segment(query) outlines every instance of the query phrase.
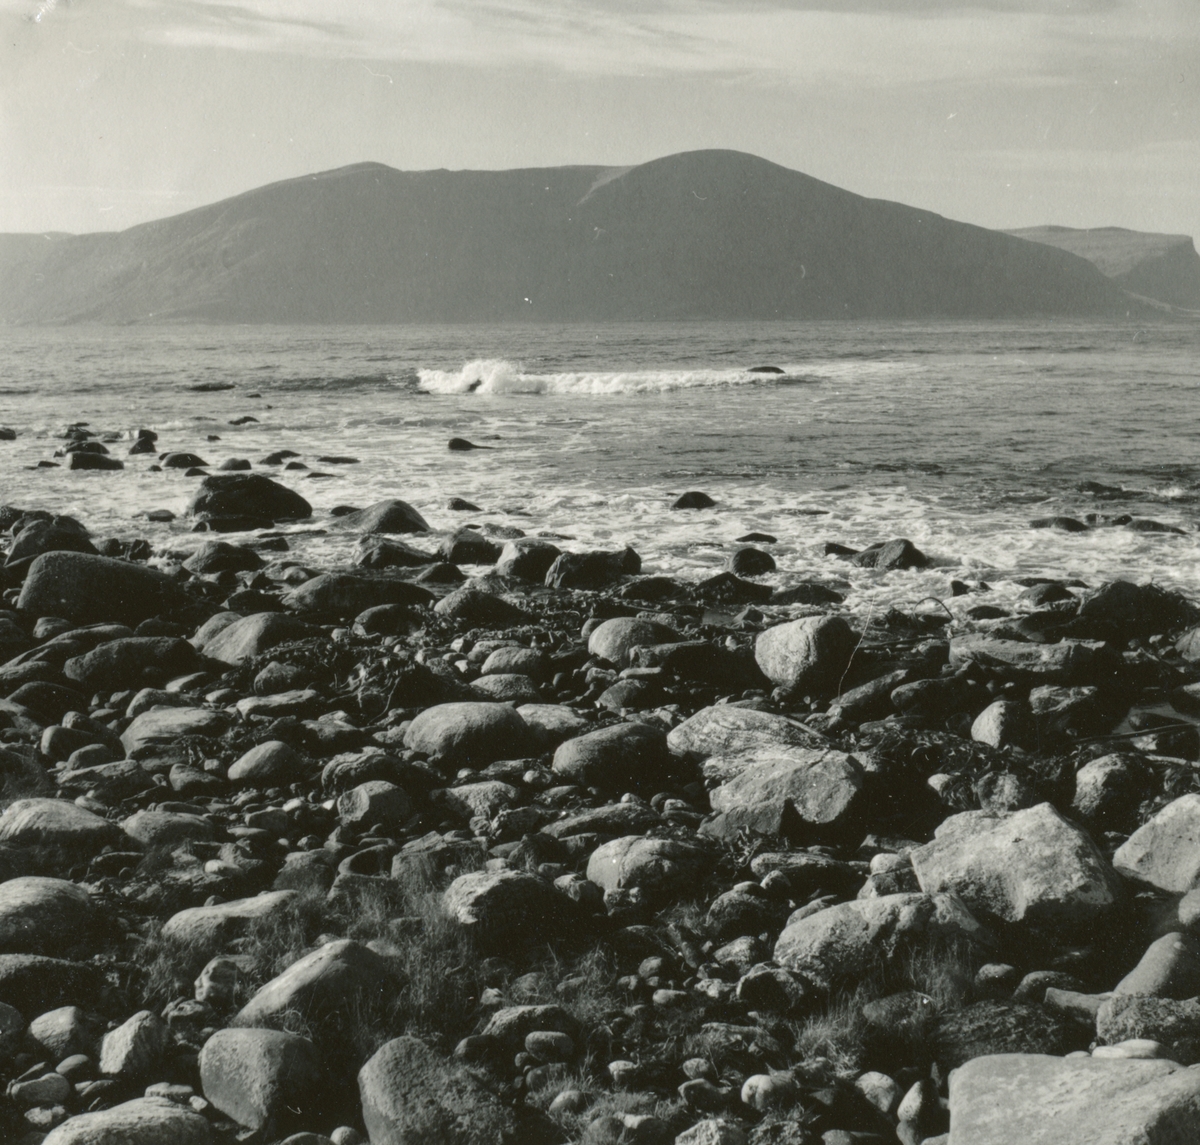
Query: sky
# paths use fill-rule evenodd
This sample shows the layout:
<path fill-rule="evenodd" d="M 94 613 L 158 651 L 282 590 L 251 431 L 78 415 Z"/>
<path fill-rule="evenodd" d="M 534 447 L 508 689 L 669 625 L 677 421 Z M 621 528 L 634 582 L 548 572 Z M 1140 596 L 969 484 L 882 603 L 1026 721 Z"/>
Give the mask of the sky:
<path fill-rule="evenodd" d="M 0 232 L 115 230 L 196 207 L 281 179 L 369 160 L 406 170 L 631 164 L 697 148 L 730 148 L 753 153 L 866 196 L 896 200 L 987 227 L 1103 226 L 1200 236 L 1200 6 L 1193 0 L 587 0 L 0 0 Z"/>

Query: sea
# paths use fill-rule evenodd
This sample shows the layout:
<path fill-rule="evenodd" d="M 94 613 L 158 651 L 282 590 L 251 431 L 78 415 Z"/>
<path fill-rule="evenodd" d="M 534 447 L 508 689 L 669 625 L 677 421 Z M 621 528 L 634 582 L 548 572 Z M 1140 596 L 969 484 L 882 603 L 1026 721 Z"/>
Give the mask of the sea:
<path fill-rule="evenodd" d="M 846 608 L 858 615 L 951 600 L 951 580 L 989 585 L 995 604 L 1014 598 L 1029 577 L 1056 577 L 1093 585 L 1118 577 L 1200 594 L 1200 324 L 1120 322 L 688 322 L 585 325 L 19 327 L 0 329 L 0 424 L 16 430 L 16 440 L 0 442 L 0 502 L 75 516 L 98 537 L 147 537 L 165 561 L 212 537 L 194 533 L 184 511 L 200 480 L 179 470 L 154 471 L 155 455 L 126 456 L 139 428 L 156 431 L 161 451 L 193 451 L 212 466 L 236 456 L 301 492 L 315 506 L 312 522 L 286 528 L 294 560 L 321 567 L 351 560 L 355 537 L 337 529 L 329 509 L 399 497 L 415 506 L 438 532 L 488 522 L 555 536 L 569 550 L 635 548 L 646 572 L 699 580 L 720 572 L 740 536 L 770 534 L 775 586 L 814 579 L 847 593 Z M 932 560 L 925 570 L 877 573 L 825 554 L 826 542 L 855 547 L 906 536 Z M 38 467 L 58 460 L 69 425 L 85 423 L 126 466 L 120 473 Z M 1082 534 L 1030 526 L 1035 518 L 1092 515 L 1100 524 Z M 675 498 L 696 489 L 715 499 L 713 509 L 672 510 Z M 285 448 L 303 468 L 260 465 L 262 458 Z M 1152 533 L 1109 521 L 1152 520 L 1178 531 Z M 465 453 L 447 449 L 455 436 L 482 447 Z M 146 511 L 174 511 L 172 522 L 149 522 Z M 452 497 L 472 502 L 479 511 L 450 511 Z"/>

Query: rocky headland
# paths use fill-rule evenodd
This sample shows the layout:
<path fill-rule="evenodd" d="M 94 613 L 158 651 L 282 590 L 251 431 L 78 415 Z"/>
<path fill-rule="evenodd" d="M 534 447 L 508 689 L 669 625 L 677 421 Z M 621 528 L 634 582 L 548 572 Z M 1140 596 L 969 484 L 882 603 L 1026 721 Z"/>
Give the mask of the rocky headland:
<path fill-rule="evenodd" d="M 1013 607 L 990 604 L 988 584 L 947 581 L 946 598 L 856 619 L 852 602 L 819 581 L 772 588 L 771 535 L 731 542 L 726 570 L 699 583 L 643 574 L 636 551 L 577 551 L 568 539 L 491 526 L 437 532 L 404 500 L 338 508 L 319 524 L 359 538 L 351 564 L 319 569 L 296 560 L 282 525 L 314 520 L 309 502 L 264 473 L 196 469 L 195 536 L 157 551 L 147 540 L 94 538 L 82 522 L 23 507 L 1 507 L 0 718 L 0 1139 L 31 1145 L 269 1145 L 526 1145 L 1128 1145 L 1200 1138 L 1200 607 L 1155 586 L 1030 578 Z M 902 537 L 858 552 L 830 544 L 830 571 L 850 562 L 883 578 L 927 559 Z M 105 458 L 79 430 L 70 456 Z M 713 503 L 699 491 L 677 501 L 680 514 Z"/>

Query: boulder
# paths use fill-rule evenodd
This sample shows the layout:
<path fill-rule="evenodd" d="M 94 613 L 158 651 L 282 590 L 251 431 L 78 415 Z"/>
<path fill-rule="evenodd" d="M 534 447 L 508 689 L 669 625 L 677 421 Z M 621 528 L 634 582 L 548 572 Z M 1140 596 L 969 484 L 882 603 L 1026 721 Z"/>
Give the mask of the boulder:
<path fill-rule="evenodd" d="M 141 810 L 123 821 L 121 825 L 127 836 L 145 848 L 165 847 L 171 850 L 187 842 L 199 841 L 204 842 L 211 841 L 216 833 L 213 825 L 207 818 L 197 815 L 179 812 L 158 810 Z"/>
<path fill-rule="evenodd" d="M 531 616 L 520 608 L 494 593 L 469 585 L 465 585 L 444 596 L 434 607 L 434 612 L 443 619 L 460 621 L 471 625 L 500 628 L 531 622 Z"/>
<path fill-rule="evenodd" d="M 1072 811 L 1096 830 L 1128 830 L 1136 825 L 1138 809 L 1146 783 L 1146 771 L 1135 757 L 1115 753 L 1091 760 L 1076 772 Z"/>
<path fill-rule="evenodd" d="M 1172 932 L 1160 937 L 1149 946 L 1138 963 L 1112 990 L 1112 994 L 1136 994 L 1175 999 L 1195 998 L 1200 994 L 1200 938 L 1190 933 Z"/>
<path fill-rule="evenodd" d="M 755 762 L 746 764 L 735 777 L 710 791 L 710 804 L 718 816 L 703 827 L 706 834 L 730 838 L 745 830 L 756 834 L 811 837 L 842 834 L 856 829 L 860 798 L 864 782 L 864 769 L 855 757 L 835 749 L 793 748 L 754 756 Z"/>
<path fill-rule="evenodd" d="M 96 555 L 97 550 L 90 540 L 86 528 L 72 517 L 58 517 L 48 520 L 36 518 L 30 519 L 15 534 L 3 564 L 11 566 L 21 561 L 31 561 L 36 556 L 53 551 L 71 551 Z"/>
<path fill-rule="evenodd" d="M 115 471 L 124 469 L 124 464 L 121 460 L 100 453 L 88 451 L 75 451 L 67 454 L 67 470 Z"/>
<path fill-rule="evenodd" d="M 1038 735 L 1032 711 L 1026 701 L 1005 699 L 993 702 L 976 717 L 971 727 L 971 739 L 995 748 L 1016 747 L 1026 751 L 1037 748 Z"/>
<path fill-rule="evenodd" d="M 1072 634 L 1097 639 L 1123 642 L 1133 639 L 1141 639 L 1173 631 L 1200 618 L 1196 606 L 1179 594 L 1167 591 L 1154 584 L 1136 585 L 1127 581 L 1113 581 L 1085 594 L 1070 630 Z"/>
<path fill-rule="evenodd" d="M 285 913 L 297 893 L 292 890 L 279 890 L 261 894 L 257 896 L 214 905 L 188 908 L 174 914 L 163 926 L 161 934 L 164 940 L 203 951 L 209 955 L 217 953 L 232 940 L 246 934 L 255 923 Z"/>
<path fill-rule="evenodd" d="M 577 925 L 574 903 L 564 895 L 559 894 L 548 882 L 529 872 L 513 870 L 471 871 L 456 878 L 444 892 L 443 903 L 446 913 L 465 931 L 481 950 L 501 951 L 514 945 L 524 947 L 561 938 Z"/>
<path fill-rule="evenodd" d="M 1031 808 L 1001 815 L 970 811 L 949 817 L 937 828 L 933 842 L 912 850 L 910 856 L 920 887 L 926 894 L 955 893 L 977 918 L 1053 928 L 1057 934 L 1082 936 L 1112 913 L 1124 896 L 1120 881 L 1085 831 L 1062 818 L 1050 803 L 1043 803 Z"/>
<path fill-rule="evenodd" d="M 405 534 L 430 532 L 430 527 L 420 513 L 407 502 L 397 499 L 388 499 L 377 503 L 365 509 L 347 513 L 337 519 L 337 526 L 366 534 Z"/>
<path fill-rule="evenodd" d="M 626 836 L 601 845 L 588 857 L 587 878 L 607 893 L 636 890 L 651 904 L 666 905 L 675 897 L 693 897 L 699 884 L 715 864 L 715 855 L 706 849 L 677 840 L 634 836 Z"/>
<path fill-rule="evenodd" d="M 471 684 L 471 688 L 487 701 L 522 705 L 539 702 L 542 698 L 542 693 L 535 683 L 526 675 L 518 673 L 490 673 L 481 675 Z"/>
<path fill-rule="evenodd" d="M 210 634 L 205 634 L 203 627 L 194 639 L 198 650 L 208 658 L 230 666 L 236 666 L 247 660 L 256 658 L 278 645 L 308 638 L 317 634 L 318 630 L 295 617 L 275 612 L 261 612 L 238 618 L 230 613 L 231 619 Z"/>
<path fill-rule="evenodd" d="M 391 604 L 413 606 L 431 604 L 434 598 L 428 591 L 407 581 L 386 577 L 367 577 L 344 573 L 327 573 L 312 578 L 283 596 L 282 601 L 285 606 L 296 611 L 349 619 L 370 608 Z"/>
<path fill-rule="evenodd" d="M 211 1145 L 213 1138 L 208 1121 L 189 1107 L 162 1097 L 142 1097 L 119 1104 L 110 1108 L 71 1117 L 49 1133 L 42 1141 L 42 1145 Z"/>
<path fill-rule="evenodd" d="M 358 1076 L 363 1121 L 372 1145 L 506 1145 L 519 1140 L 514 1111 L 503 1103 L 468 1069 L 447 1063 L 416 1038 L 405 1036 L 385 1043 L 363 1066 Z"/>
<path fill-rule="evenodd" d="M 668 747 L 674 753 L 702 759 L 712 756 L 732 757 L 749 756 L 791 748 L 821 748 L 825 742 L 786 716 L 728 704 L 722 704 L 703 708 L 671 730 L 668 736 Z"/>
<path fill-rule="evenodd" d="M 312 508 L 308 501 L 290 489 L 261 474 L 245 473 L 233 473 L 205 477 L 189 503 L 186 511 L 189 516 L 213 518 L 232 517 L 254 518 L 275 521 L 289 519 L 305 519 L 312 516 Z"/>
<path fill-rule="evenodd" d="M 861 567 L 875 569 L 879 571 L 890 571 L 896 569 L 925 568 L 931 562 L 909 539 L 899 538 L 887 542 L 875 544 L 850 557 L 851 562 Z"/>
<path fill-rule="evenodd" d="M 1132 994 L 1113 994 L 1101 1003 L 1096 1016 L 1096 1036 L 1101 1044 L 1113 1045 L 1132 1039 L 1147 1039 L 1163 1044 L 1169 1058 L 1184 1065 L 1191 1065 L 1200 1062 L 1200 998 L 1181 1000 Z"/>
<path fill-rule="evenodd" d="M 167 1051 L 171 1043 L 170 1030 L 158 1015 L 147 1009 L 133 1015 L 122 1024 L 103 1036 L 98 1064 L 100 1073 L 129 1081 L 153 1079 L 149 1076 L 163 1069 Z"/>
<path fill-rule="evenodd" d="M 1056 683 L 1065 685 L 1090 684 L 1110 673 L 1120 660 L 1105 643 L 1094 641 L 1064 640 L 1056 644 L 1031 643 L 1003 639 L 985 634 L 973 633 L 952 638 L 950 643 L 949 664 L 956 669 L 972 664 L 977 664 L 1006 679 L 1037 685 Z"/>
<path fill-rule="evenodd" d="M 34 617 L 50 616 L 61 617 L 83 625 L 101 622 L 116 622 L 132 625 L 183 606 L 188 599 L 177 583 L 159 571 L 126 561 L 91 554 L 57 551 L 40 555 L 30 564 L 16 607 Z"/>
<path fill-rule="evenodd" d="M 102 1020 L 90 1016 L 78 1006 L 63 1006 L 40 1014 L 29 1023 L 28 1033 L 38 1052 L 57 1062 L 75 1054 L 84 1054 L 91 1058 L 95 1057 L 103 1024 Z"/>
<path fill-rule="evenodd" d="M 556 704 L 521 704 L 516 709 L 528 728 L 535 751 L 551 751 L 564 741 L 579 736 L 590 726 L 588 721 L 568 707 Z"/>
<path fill-rule="evenodd" d="M 388 961 L 367 947 L 355 941 L 343 939 L 326 943 L 301 958 L 261 988 L 230 1022 L 230 1026 L 246 1028 L 280 1028 L 295 1017 L 305 1022 L 319 1047 L 327 1037 L 337 1040 L 353 1032 L 350 1027 L 377 1006 L 384 1008 L 393 1001 L 398 985 Z"/>
<path fill-rule="evenodd" d="M 245 1128 L 275 1136 L 308 1123 L 326 1088 L 321 1060 L 312 1041 L 294 1034 L 265 1029 L 221 1029 L 208 1038 L 201 1050 L 198 1061 L 202 1093 L 214 1107 Z"/>
<path fill-rule="evenodd" d="M 375 569 L 394 568 L 410 568 L 423 567 L 435 563 L 438 559 L 436 554 L 423 551 L 401 542 L 389 540 L 378 534 L 369 534 L 360 540 L 355 550 L 354 563 L 360 567 Z"/>
<path fill-rule="evenodd" d="M 1086 1048 L 1090 1037 L 1066 1016 L 1043 1006 L 1017 1001 L 992 999 L 980 1001 L 959 1009 L 953 1009 L 941 1015 L 934 1024 L 931 1034 L 935 1057 L 944 1075 L 973 1059 L 990 1055 L 1015 1053 L 1064 1055 L 1074 1050 Z"/>
<path fill-rule="evenodd" d="M 225 572 L 254 571 L 263 567 L 266 563 L 262 557 L 252 549 L 222 541 L 205 541 L 183 564 L 184 568 L 196 575 L 209 575 Z"/>
<path fill-rule="evenodd" d="M 529 747 L 529 731 L 515 708 L 507 704 L 483 702 L 456 702 L 429 707 L 415 717 L 404 735 L 404 746 L 410 750 L 422 752 L 434 760 L 452 766 L 484 767 L 497 760 L 523 758 Z"/>
<path fill-rule="evenodd" d="M 69 1005 L 95 1005 L 103 990 L 104 978 L 94 965 L 37 955 L 0 954 L 0 1002 L 15 1007 L 27 1020 L 56 1008 Z"/>
<path fill-rule="evenodd" d="M 1113 865 L 1120 874 L 1138 883 L 1174 894 L 1184 894 L 1200 883 L 1200 794 L 1186 794 L 1168 804 L 1134 833 L 1113 855 Z M 0 839 L 3 822 L 0 818 Z"/>
<path fill-rule="evenodd" d="M 679 633 L 669 626 L 650 620 L 634 617 L 619 617 L 604 621 L 593 630 L 588 639 L 588 653 L 621 668 L 629 667 L 632 650 L 638 646 L 648 646 L 675 642 L 680 639 Z"/>
<path fill-rule="evenodd" d="M 88 692 L 121 690 L 164 683 L 171 679 L 197 670 L 199 666 L 195 649 L 186 640 L 170 637 L 132 637 L 104 642 L 89 652 L 67 659 L 63 666 L 63 676 Z"/>
<path fill-rule="evenodd" d="M 63 879 L 28 876 L 8 879 L 0 883 L 0 952 L 20 954 L 53 954 L 86 941 L 97 923 L 98 912 L 85 888 Z"/>
<path fill-rule="evenodd" d="M 774 958 L 781 966 L 796 971 L 820 989 L 829 989 L 841 983 L 858 981 L 886 961 L 916 947 L 924 947 L 941 942 L 984 948 L 990 937 L 957 896 L 949 894 L 900 893 L 838 904 L 788 923 L 775 943 Z"/>
<path fill-rule="evenodd" d="M 1174 1062 L 1147 1060 L 1105 1060 L 1082 1056 L 1067 1058 L 1051 1055 L 1011 1053 L 975 1058 L 956 1070 L 949 1082 L 951 1130 L 948 1145 L 1174 1145 L 1200 1138 L 1200 1072 L 1183 1069 Z"/>
<path fill-rule="evenodd" d="M 344 827 L 359 831 L 365 831 L 376 826 L 398 830 L 413 813 L 412 803 L 403 789 L 383 780 L 371 780 L 360 784 L 338 797 L 337 811 L 340 822 Z"/>
<path fill-rule="evenodd" d="M 51 847 L 82 854 L 96 854 L 106 845 L 118 843 L 123 835 L 119 828 L 93 813 L 64 800 L 41 798 L 31 798 L 14 801 L 0 815 L 0 842 L 20 847 L 38 846 Z"/>
<path fill-rule="evenodd" d="M 671 758 L 667 746 L 665 731 L 658 724 L 622 723 L 596 730 L 566 741 L 556 749 L 552 765 L 554 772 L 568 781 L 614 793 L 640 790 L 659 791 L 671 775 Z"/>
<path fill-rule="evenodd" d="M 755 658 L 761 671 L 777 686 L 793 693 L 806 691 L 821 694 L 835 694 L 839 689 L 858 639 L 845 620 L 837 616 L 815 616 L 777 625 L 760 633 L 755 642 Z"/>
<path fill-rule="evenodd" d="M 228 776 L 230 781 L 268 786 L 284 785 L 301 780 L 307 770 L 299 754 L 288 744 L 278 740 L 269 740 L 249 750 L 229 767 Z"/>
<path fill-rule="evenodd" d="M 549 541 L 535 537 L 524 537 L 508 541 L 504 546 L 496 562 L 495 570 L 498 575 L 542 584 L 549 569 L 562 551 Z"/>
<path fill-rule="evenodd" d="M 599 590 L 617 582 L 627 575 L 636 575 L 641 570 L 641 559 L 633 549 L 627 547 L 621 552 L 605 552 L 599 551 L 579 553 L 563 552 L 555 560 L 546 573 L 544 583 L 547 588 L 568 589 Z"/>
<path fill-rule="evenodd" d="M 464 527 L 457 530 L 442 542 L 437 552 L 442 561 L 452 564 L 465 564 L 488 565 L 494 564 L 501 552 L 501 546 L 482 534 L 479 530 L 468 527 Z"/>
<path fill-rule="evenodd" d="M 502 810 L 516 805 L 520 800 L 521 794 L 518 789 L 507 783 L 497 780 L 486 780 L 480 782 L 460 784 L 436 793 L 437 803 L 452 813 L 465 819 L 480 818 L 491 820 Z"/>
<path fill-rule="evenodd" d="M 129 758 L 156 748 L 168 747 L 184 736 L 221 736 L 229 725 L 229 717 L 224 713 L 205 708 L 189 707 L 156 707 L 137 716 L 120 736 L 121 742 Z"/>

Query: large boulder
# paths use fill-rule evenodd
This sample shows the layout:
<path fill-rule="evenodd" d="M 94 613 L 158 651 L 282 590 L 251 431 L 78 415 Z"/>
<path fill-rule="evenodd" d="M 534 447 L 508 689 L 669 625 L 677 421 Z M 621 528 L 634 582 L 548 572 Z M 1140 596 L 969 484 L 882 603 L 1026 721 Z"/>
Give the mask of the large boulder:
<path fill-rule="evenodd" d="M 796 747 L 756 756 L 736 776 L 710 791 L 710 804 L 718 816 L 704 826 L 705 833 L 730 838 L 745 830 L 758 834 L 809 837 L 841 834 L 855 828 L 865 772 L 856 758 L 838 750 Z"/>
<path fill-rule="evenodd" d="M 633 549 L 627 547 L 622 552 L 610 552 L 598 551 L 578 553 L 565 551 L 557 557 L 546 572 L 544 583 L 546 587 L 560 589 L 600 590 L 630 575 L 635 575 L 641 570 L 641 559 Z"/>
<path fill-rule="evenodd" d="M 523 758 L 530 746 L 530 736 L 524 721 L 515 708 L 508 704 L 485 702 L 455 702 L 430 706 L 414 718 L 404 735 L 404 746 L 410 750 L 422 752 L 436 761 L 452 766 L 484 767 L 498 760 Z"/>
<path fill-rule="evenodd" d="M 619 617 L 604 621 L 593 630 L 588 639 L 588 653 L 622 668 L 629 667 L 632 650 L 638 646 L 649 646 L 675 642 L 680 639 L 679 633 L 671 627 L 651 620 L 634 617 Z"/>
<path fill-rule="evenodd" d="M 1164 1046 L 1166 1056 L 1187 1066 L 1200 1062 L 1200 997 L 1181 1000 L 1134 994 L 1113 994 L 1102 1001 L 1096 1013 L 1096 1037 L 1101 1044 L 1113 1045 L 1130 1040 L 1147 1040 L 1157 1042 Z"/>
<path fill-rule="evenodd" d="M 205 477 L 186 508 L 189 516 L 212 518 L 248 518 L 272 521 L 309 518 L 312 514 L 311 504 L 297 493 L 261 474 L 245 473 L 232 473 Z"/>
<path fill-rule="evenodd" d="M 513 946 L 528 946 L 564 937 L 576 922 L 575 904 L 543 879 L 529 872 L 515 870 L 472 871 L 455 878 L 443 895 L 444 910 L 482 950 L 502 951 Z"/>
<path fill-rule="evenodd" d="M 1054 929 L 1057 934 L 1081 936 L 1111 913 L 1124 896 L 1120 880 L 1085 831 L 1064 819 L 1048 802 L 1005 815 L 973 810 L 949 817 L 936 829 L 934 841 L 911 851 L 912 864 L 922 890 L 929 895 L 953 891 L 981 921 L 993 919 Z"/>
<path fill-rule="evenodd" d="M 214 955 L 231 940 L 245 935 L 253 925 L 284 914 L 297 893 L 292 890 L 280 890 L 263 893 L 255 897 L 185 909 L 174 914 L 163 926 L 161 935 L 164 940 Z"/>
<path fill-rule="evenodd" d="M 1070 628 L 1071 634 L 1104 640 L 1126 641 L 1174 631 L 1200 618 L 1196 606 L 1180 594 L 1167 591 L 1154 584 L 1136 585 L 1127 581 L 1113 581 L 1085 594 Z"/>
<path fill-rule="evenodd" d="M 204 816 L 182 812 L 146 809 L 138 811 L 122 822 L 121 826 L 127 836 L 142 847 L 149 848 L 165 847 L 171 849 L 192 842 L 209 842 L 215 837 L 216 830 L 212 822 Z"/>
<path fill-rule="evenodd" d="M 420 550 L 403 542 L 390 540 L 379 534 L 369 534 L 360 539 L 355 549 L 354 564 L 360 567 L 373 569 L 396 568 L 417 568 L 427 566 L 436 562 L 438 558 L 435 554 Z"/>
<path fill-rule="evenodd" d="M 774 948 L 775 961 L 824 989 L 862 978 L 884 963 L 914 948 L 943 942 L 985 948 L 991 938 L 962 902 L 953 894 L 900 893 L 841 903 L 790 922 L 781 933 Z"/>
<path fill-rule="evenodd" d="M 449 593 L 434 605 L 434 612 L 443 619 L 459 621 L 470 625 L 494 628 L 505 628 L 531 622 L 531 615 L 516 605 L 492 592 L 467 584 Z"/>
<path fill-rule="evenodd" d="M 668 736 L 668 746 L 672 752 L 704 759 L 712 756 L 737 757 L 774 752 L 792 747 L 817 748 L 823 745 L 819 738 L 786 716 L 728 704 L 719 704 L 702 709 L 672 729 Z"/>
<path fill-rule="evenodd" d="M 587 866 L 587 879 L 606 892 L 637 891 L 645 901 L 654 904 L 667 904 L 674 896 L 693 897 L 700 880 L 714 867 L 715 855 L 708 850 L 679 840 L 633 836 L 626 836 L 601 845 L 590 855 Z"/>
<path fill-rule="evenodd" d="M 1086 1048 L 1089 1038 L 1068 1016 L 1041 1005 L 1005 999 L 986 999 L 965 1007 L 950 1010 L 939 1017 L 933 1026 L 931 1038 L 936 1059 L 944 1074 L 973 1059 L 994 1054 L 1010 1053 L 1063 1055 L 1074 1050 Z"/>
<path fill-rule="evenodd" d="M 273 1137 L 293 1128 L 300 1128 L 319 1104 L 326 1088 L 321 1059 L 312 1041 L 294 1034 L 266 1029 L 221 1029 L 207 1039 L 200 1053 L 198 1062 L 202 1092 L 210 1103 L 241 1126 Z"/>
<path fill-rule="evenodd" d="M 204 542 L 183 564 L 184 568 L 196 575 L 209 575 L 225 572 L 254 571 L 264 567 L 266 561 L 254 550 L 243 546 L 217 540 Z"/>
<path fill-rule="evenodd" d="M 43 1138 L 42 1145 L 211 1145 L 213 1137 L 207 1120 L 187 1106 L 165 1098 L 143 1096 L 106 1109 L 72 1116 Z"/>
<path fill-rule="evenodd" d="M 660 726 L 640 723 L 620 723 L 567 740 L 556 749 L 552 765 L 554 772 L 568 781 L 614 793 L 641 790 L 660 791 L 671 773 L 671 757 L 667 747 L 665 732 Z"/>
<path fill-rule="evenodd" d="M 476 1076 L 463 1067 L 444 1061 L 417 1038 L 405 1036 L 386 1043 L 363 1066 L 358 1076 L 363 1120 L 372 1145 L 511 1145 L 519 1139 L 513 1109 L 500 1101 Z"/>
<path fill-rule="evenodd" d="M 859 638 L 840 616 L 814 616 L 770 627 L 758 635 L 755 645 L 755 658 L 759 667 L 771 682 L 789 692 L 807 691 L 822 694 L 835 694 L 839 688 Z"/>
<path fill-rule="evenodd" d="M 196 650 L 186 640 L 170 637 L 132 637 L 104 642 L 89 652 L 67 659 L 63 666 L 63 675 L 87 692 L 111 691 L 160 685 L 175 677 L 195 671 L 198 667 Z"/>
<path fill-rule="evenodd" d="M 383 605 L 423 606 L 432 603 L 434 598 L 428 591 L 407 581 L 386 577 L 369 577 L 343 573 L 329 573 L 316 576 L 284 595 L 281 602 L 293 610 L 345 619 L 352 618 L 368 609 Z"/>
<path fill-rule="evenodd" d="M 65 800 L 41 798 L 15 800 L 0 815 L 0 842 L 22 847 L 37 846 L 57 848 L 76 853 L 95 854 L 107 845 L 118 843 L 123 835 L 117 826 L 89 811 Z"/>
<path fill-rule="evenodd" d="M 98 913 L 86 889 L 63 879 L 28 876 L 12 878 L 0 883 L 0 953 L 53 954 L 87 939 L 97 922 Z"/>
<path fill-rule="evenodd" d="M 354 530 L 364 534 L 405 534 L 430 532 L 430 527 L 421 514 L 407 502 L 397 499 L 388 499 L 377 503 L 365 509 L 345 514 L 338 518 L 336 523 L 340 527 Z"/>
<path fill-rule="evenodd" d="M 982 633 L 971 633 L 951 638 L 949 664 L 956 669 L 975 663 L 1003 678 L 1034 685 L 1057 684 L 1071 685 L 1092 683 L 1108 675 L 1121 662 L 1108 645 L 1098 641 L 1064 640 L 1054 645 L 1008 640 Z"/>
<path fill-rule="evenodd" d="M 184 736 L 220 736 L 229 726 L 229 717 L 224 713 L 205 708 L 189 707 L 155 707 L 135 717 L 120 737 L 128 758 L 132 758 L 146 750 L 169 746 Z"/>
<path fill-rule="evenodd" d="M 38 955 L 0 954 L 0 1003 L 15 1007 L 28 1021 L 55 1008 L 67 1006 L 95 1007 L 104 987 L 104 979 L 98 968 L 91 964 Z"/>
<path fill-rule="evenodd" d="M 210 633 L 198 632 L 195 642 L 199 651 L 208 658 L 230 666 L 235 666 L 247 660 L 252 659 L 281 644 L 302 640 L 317 634 L 317 629 L 295 617 L 275 612 L 254 613 L 241 618 L 235 617 Z"/>
<path fill-rule="evenodd" d="M 561 550 L 551 542 L 538 537 L 524 537 L 508 541 L 501 551 L 495 567 L 496 573 L 502 576 L 539 583 L 543 583 L 549 569 L 561 554 Z"/>
<path fill-rule="evenodd" d="M 1036 1054 L 1003 1054 L 975 1058 L 956 1070 L 949 1080 L 951 1130 L 948 1145 L 1179 1145 L 1200 1138 L 1200 1072 L 1161 1060 L 1118 1060 Z"/>
<path fill-rule="evenodd" d="M 177 583 L 159 571 L 126 561 L 83 553 L 55 551 L 43 554 L 31 563 L 17 602 L 18 609 L 32 616 L 56 616 L 81 624 L 112 622 L 136 625 L 142 621 L 178 608 L 186 603 L 187 597 Z"/>
<path fill-rule="evenodd" d="M 1200 884 L 1200 794 L 1186 794 L 1168 804 L 1129 837 L 1113 855 L 1113 865 L 1120 874 L 1138 883 L 1174 894 L 1183 894 Z"/>
<path fill-rule="evenodd" d="M 232 1027 L 281 1028 L 295 1017 L 305 1023 L 318 1047 L 327 1039 L 337 1042 L 354 1032 L 353 1025 L 375 1010 L 382 1013 L 394 1000 L 399 985 L 388 960 L 356 941 L 343 939 L 326 943 L 301 958 L 261 988 L 229 1023 Z"/>

